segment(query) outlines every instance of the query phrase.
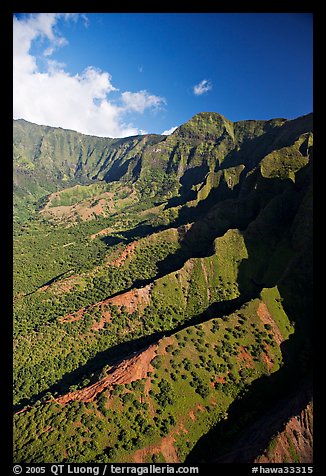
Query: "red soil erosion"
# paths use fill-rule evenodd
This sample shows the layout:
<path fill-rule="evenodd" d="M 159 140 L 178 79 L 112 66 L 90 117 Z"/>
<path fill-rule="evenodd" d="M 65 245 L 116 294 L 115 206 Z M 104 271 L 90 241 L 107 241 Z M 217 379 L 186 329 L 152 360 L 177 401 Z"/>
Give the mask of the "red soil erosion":
<path fill-rule="evenodd" d="M 219 383 L 224 384 L 225 382 L 225 377 L 223 376 L 216 376 L 214 382 L 211 382 L 211 387 L 213 388 L 215 387 L 215 383 Z"/>
<path fill-rule="evenodd" d="M 172 337 L 168 336 L 169 337 L 164 337 L 164 339 L 161 339 L 160 350 L 160 355 L 164 355 L 167 354 L 166 348 L 174 343 L 174 339 Z"/>
<path fill-rule="evenodd" d="M 147 462 L 152 455 L 161 453 L 167 463 L 177 463 L 181 462 L 174 445 L 176 441 L 175 437 L 181 433 L 188 434 L 189 432 L 187 428 L 184 425 L 183 421 L 180 421 L 176 427 L 165 437 L 164 436 L 158 444 L 149 445 L 148 447 L 140 449 L 135 452 L 132 457 L 132 461 L 136 463 L 143 463 Z M 207 410 L 201 405 L 197 404 L 194 409 L 189 412 L 189 415 L 192 421 L 196 420 L 195 412 L 202 412 Z"/>
<path fill-rule="evenodd" d="M 277 325 L 271 315 L 265 303 L 260 301 L 257 311 L 257 313 L 263 324 L 267 324 L 271 326 L 271 332 L 276 343 L 280 346 L 284 339 Z M 270 358 L 268 351 L 269 346 L 265 344 L 265 350 L 262 354 L 262 358 L 267 367 L 268 370 L 271 371 L 275 362 Z"/>
<path fill-rule="evenodd" d="M 105 235 L 104 236 L 110 233 L 115 230 L 111 227 L 103 229 L 98 232 L 94 234 L 90 235 L 91 239 L 95 239 L 97 236 L 101 236 Z"/>
<path fill-rule="evenodd" d="M 185 434 L 189 434 L 189 432 L 186 427 L 185 427 L 183 423 L 180 423 L 180 429 L 178 432 L 177 430 L 177 434 L 180 434 L 180 431 L 181 431 Z"/>
<path fill-rule="evenodd" d="M 126 259 L 131 257 L 134 253 L 134 251 L 137 245 L 137 241 L 136 241 L 127 245 L 120 255 L 115 259 L 107 264 L 112 266 L 119 267 L 124 263 Z"/>
<path fill-rule="evenodd" d="M 78 276 L 73 275 L 68 277 L 64 278 L 57 282 L 53 282 L 52 284 L 48 284 L 43 286 L 38 289 L 38 291 L 44 291 L 48 289 L 50 287 L 53 292 L 59 291 L 60 292 L 67 292 L 74 288 L 75 285 L 78 279 Z"/>
<path fill-rule="evenodd" d="M 276 343 L 279 345 L 284 341 L 284 339 L 277 325 L 273 319 L 265 303 L 264 302 L 260 302 L 257 311 L 257 313 L 263 323 L 263 324 L 267 324 L 271 326 L 271 332 L 273 335 Z"/>
<path fill-rule="evenodd" d="M 240 346 L 239 349 L 240 351 L 237 357 L 238 360 L 243 360 L 241 361 L 245 362 L 245 367 L 249 368 L 253 368 L 254 367 L 253 363 L 253 359 L 250 353 L 247 352 L 243 346 Z"/>
<path fill-rule="evenodd" d="M 145 307 L 150 304 L 150 291 L 152 287 L 150 284 L 145 287 L 131 290 L 125 293 L 119 295 L 99 302 L 88 307 L 84 307 L 73 313 L 60 318 L 60 322 L 63 323 L 76 321 L 82 319 L 85 312 L 89 309 L 100 306 L 103 314 L 101 320 L 93 325 L 92 329 L 97 330 L 103 328 L 105 322 L 110 322 L 111 316 L 109 311 L 104 311 L 105 305 L 110 304 L 120 307 L 124 306 L 129 314 L 130 314 L 137 309 Z"/>
<path fill-rule="evenodd" d="M 206 411 L 204 407 L 200 404 L 197 404 L 195 408 L 193 410 L 189 411 L 189 415 L 191 419 L 191 420 L 195 421 L 196 420 L 196 416 L 195 412 L 202 411 L 200 412 Z"/>
<path fill-rule="evenodd" d="M 127 384 L 140 379 L 147 378 L 147 372 L 154 371 L 150 363 L 156 354 L 157 345 L 153 344 L 144 351 L 139 352 L 132 356 L 131 358 L 124 360 L 109 370 L 107 376 L 95 383 L 83 389 L 71 392 L 56 399 L 56 402 L 60 404 L 65 404 L 72 401 L 90 402 L 95 400 L 98 394 L 102 392 L 109 387 L 116 384 Z"/>
<path fill-rule="evenodd" d="M 312 408 L 312 401 L 297 415 L 292 417 L 287 423 L 283 431 L 278 434 L 275 438 L 273 447 L 264 451 L 265 452 L 254 461 L 258 463 L 281 463 L 293 461 L 293 453 L 295 452 L 300 463 L 313 463 L 313 453 Z"/>
<path fill-rule="evenodd" d="M 273 360 L 269 355 L 268 351 L 269 349 L 269 347 L 266 343 L 265 345 L 265 350 L 266 351 L 262 352 L 262 358 L 267 367 L 269 371 L 271 371 L 274 365 L 274 361 Z"/>
<path fill-rule="evenodd" d="M 126 308 L 127 312 L 131 314 L 133 312 L 137 309 L 143 307 L 143 308 L 150 304 L 150 292 L 152 285 L 150 284 L 142 288 L 137 289 L 133 289 L 127 292 L 106 300 L 104 303 L 109 303 L 113 305 L 122 307 L 123 306 Z"/>
<path fill-rule="evenodd" d="M 45 215 L 54 219 L 64 219 L 66 218 L 74 220 L 79 216 L 83 220 L 89 220 L 95 215 L 104 215 L 106 210 L 112 211 L 114 209 L 113 194 L 110 192 L 104 192 L 98 195 L 96 204 L 92 198 L 86 199 L 71 205 L 65 205 L 51 206 L 55 197 L 60 196 L 60 192 L 56 192 L 51 195 L 47 204 L 40 213 Z"/>
<path fill-rule="evenodd" d="M 102 306 L 102 316 L 99 322 L 95 322 L 91 328 L 91 330 L 93 330 L 97 331 L 103 328 L 105 324 L 111 322 L 111 313 L 108 311 L 103 311 L 103 303 Z"/>
<path fill-rule="evenodd" d="M 194 412 L 194 411 L 191 410 L 189 413 L 189 415 L 191 419 L 191 420 L 195 421 L 196 420 L 196 416 Z"/>
<path fill-rule="evenodd" d="M 66 315 L 66 316 L 60 318 L 59 321 L 62 323 L 78 321 L 78 320 L 82 319 L 84 314 L 86 310 L 86 308 L 84 307 L 75 312 L 76 313 Z"/>
<path fill-rule="evenodd" d="M 143 463 L 148 461 L 148 456 L 160 453 L 162 454 L 166 462 L 171 463 L 179 463 L 180 459 L 177 454 L 176 450 L 174 446 L 175 440 L 171 434 L 163 438 L 162 439 L 159 444 L 155 445 L 151 445 L 145 448 L 136 451 L 133 456 L 133 463 Z"/>

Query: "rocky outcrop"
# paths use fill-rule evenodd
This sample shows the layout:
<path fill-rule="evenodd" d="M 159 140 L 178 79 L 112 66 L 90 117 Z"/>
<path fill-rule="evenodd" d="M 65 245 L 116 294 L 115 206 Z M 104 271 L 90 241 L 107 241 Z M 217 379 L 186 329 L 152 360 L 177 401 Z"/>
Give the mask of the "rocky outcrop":
<path fill-rule="evenodd" d="M 294 416 L 286 423 L 285 428 L 270 441 L 268 448 L 264 451 L 262 455 L 256 458 L 254 462 L 261 463 L 285 463 L 289 462 L 306 463 L 313 463 L 313 429 L 312 425 L 313 411 L 313 404 L 311 400 L 298 414 Z"/>
<path fill-rule="evenodd" d="M 157 345 L 151 345 L 145 350 L 137 353 L 128 359 L 124 360 L 109 370 L 107 376 L 101 379 L 93 384 L 82 389 L 70 392 L 56 399 L 56 403 L 64 404 L 73 401 L 89 402 L 95 400 L 98 394 L 104 391 L 104 390 L 117 384 L 127 384 L 140 379 L 147 378 L 147 373 L 153 370 L 153 369 L 150 363 L 156 354 Z"/>

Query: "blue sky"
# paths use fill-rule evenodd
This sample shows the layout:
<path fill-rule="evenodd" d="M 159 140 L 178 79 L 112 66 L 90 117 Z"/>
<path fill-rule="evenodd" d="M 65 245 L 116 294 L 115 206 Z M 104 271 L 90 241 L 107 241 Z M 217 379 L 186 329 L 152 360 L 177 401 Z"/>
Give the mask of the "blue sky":
<path fill-rule="evenodd" d="M 312 111 L 312 14 L 214 13 L 175 13 L 161 14 L 131 13 L 41 14 L 14 16 L 14 118 L 21 117 L 36 123 L 64 127 L 95 135 L 119 137 L 141 133 L 163 133 L 185 122 L 198 112 L 215 111 L 234 121 L 245 119 L 269 119 L 273 117 L 293 118 Z"/>

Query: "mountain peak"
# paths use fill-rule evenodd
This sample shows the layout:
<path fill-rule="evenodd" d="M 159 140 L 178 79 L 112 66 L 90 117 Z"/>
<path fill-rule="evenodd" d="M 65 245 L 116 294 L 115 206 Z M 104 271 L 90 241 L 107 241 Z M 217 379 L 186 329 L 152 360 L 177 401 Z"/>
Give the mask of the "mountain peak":
<path fill-rule="evenodd" d="M 202 139 L 211 137 L 218 138 L 226 132 L 233 138 L 233 122 L 224 117 L 223 115 L 216 112 L 200 112 L 195 115 L 188 121 L 182 125 L 174 132 L 174 136 L 179 136 L 185 138 L 195 138 Z"/>

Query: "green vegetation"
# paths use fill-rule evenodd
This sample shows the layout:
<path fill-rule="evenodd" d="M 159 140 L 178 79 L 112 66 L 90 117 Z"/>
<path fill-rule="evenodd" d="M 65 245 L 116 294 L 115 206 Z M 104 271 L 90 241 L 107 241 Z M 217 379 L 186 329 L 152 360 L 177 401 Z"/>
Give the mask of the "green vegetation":
<path fill-rule="evenodd" d="M 259 332 L 264 332 L 264 327 L 257 314 L 258 298 L 239 310 L 245 320 L 242 331 L 241 337 L 230 334 L 230 340 L 226 342 L 223 337 L 228 328 L 235 329 L 240 319 L 237 313 L 230 315 L 228 322 L 218 319 L 210 320 L 196 328 L 199 333 L 194 342 L 187 341 L 187 346 L 180 345 L 188 336 L 188 328 L 178 332 L 173 338 L 172 346 L 181 352 L 174 356 L 162 350 L 167 347 L 165 338 L 160 341 L 156 356 L 151 363 L 156 371 L 155 375 L 128 384 L 120 385 L 99 394 L 95 402 L 89 403 L 72 401 L 64 405 L 49 400 L 15 416 L 15 431 L 17 435 L 16 461 L 51 461 L 55 454 L 59 461 L 73 461 L 78 459 L 81 442 L 83 447 L 82 462 L 89 462 L 102 453 L 101 461 L 126 461 L 138 449 L 159 443 L 161 438 L 168 434 L 173 434 L 180 455 L 186 454 L 200 436 L 223 417 L 232 400 L 245 391 L 250 382 L 263 374 L 271 371 L 264 359 L 266 352 L 276 363 L 282 359 L 279 347 L 272 347 L 267 350 L 261 341 L 256 350 L 256 339 L 252 331 L 252 323 Z M 179 371 L 174 379 L 165 371 L 173 363 Z M 203 348 L 203 354 L 196 345 L 201 339 L 201 334 L 208 346 Z M 35 437 L 34 441 L 29 441 L 29 428 L 34 428 Z M 188 432 L 177 432 L 180 420 Z M 219 332 L 211 332 L 219 322 Z M 150 383 L 150 389 L 144 392 L 146 382 Z M 43 444 L 46 449 L 39 454 L 39 449 Z M 222 345 L 222 355 L 216 351 Z M 71 449 L 65 457 L 67 447 Z M 272 370 L 277 371 L 278 364 Z"/>
<path fill-rule="evenodd" d="M 95 197 L 109 190 L 109 188 L 105 182 L 99 182 L 94 184 L 88 185 L 75 185 L 75 186 L 57 193 L 49 202 L 49 207 L 66 206 L 72 205 L 86 199 Z"/>
<path fill-rule="evenodd" d="M 228 423 L 228 412 L 265 378 L 285 373 L 293 384 L 309 372 L 311 356 L 310 332 L 311 296 L 311 164 L 312 140 L 310 115 L 295 120 L 249 121 L 232 122 L 217 113 L 203 113 L 197 115 L 169 136 L 148 135 L 122 139 L 104 139 L 20 121 L 14 123 L 14 405 L 25 410 L 14 415 L 15 462 L 133 462 L 169 462 L 170 457 L 183 462 L 205 434 Z M 108 383 L 92 398 L 58 400 L 60 394 L 82 391 L 113 374 L 116 363 L 126 358 L 126 370 L 152 344 L 157 345 L 154 359 L 142 371 L 146 377 L 134 379 L 135 367 L 118 384 Z M 253 412 L 248 407 L 242 418 L 224 434 L 235 436 Z M 299 458 L 291 447 L 293 463 Z"/>

